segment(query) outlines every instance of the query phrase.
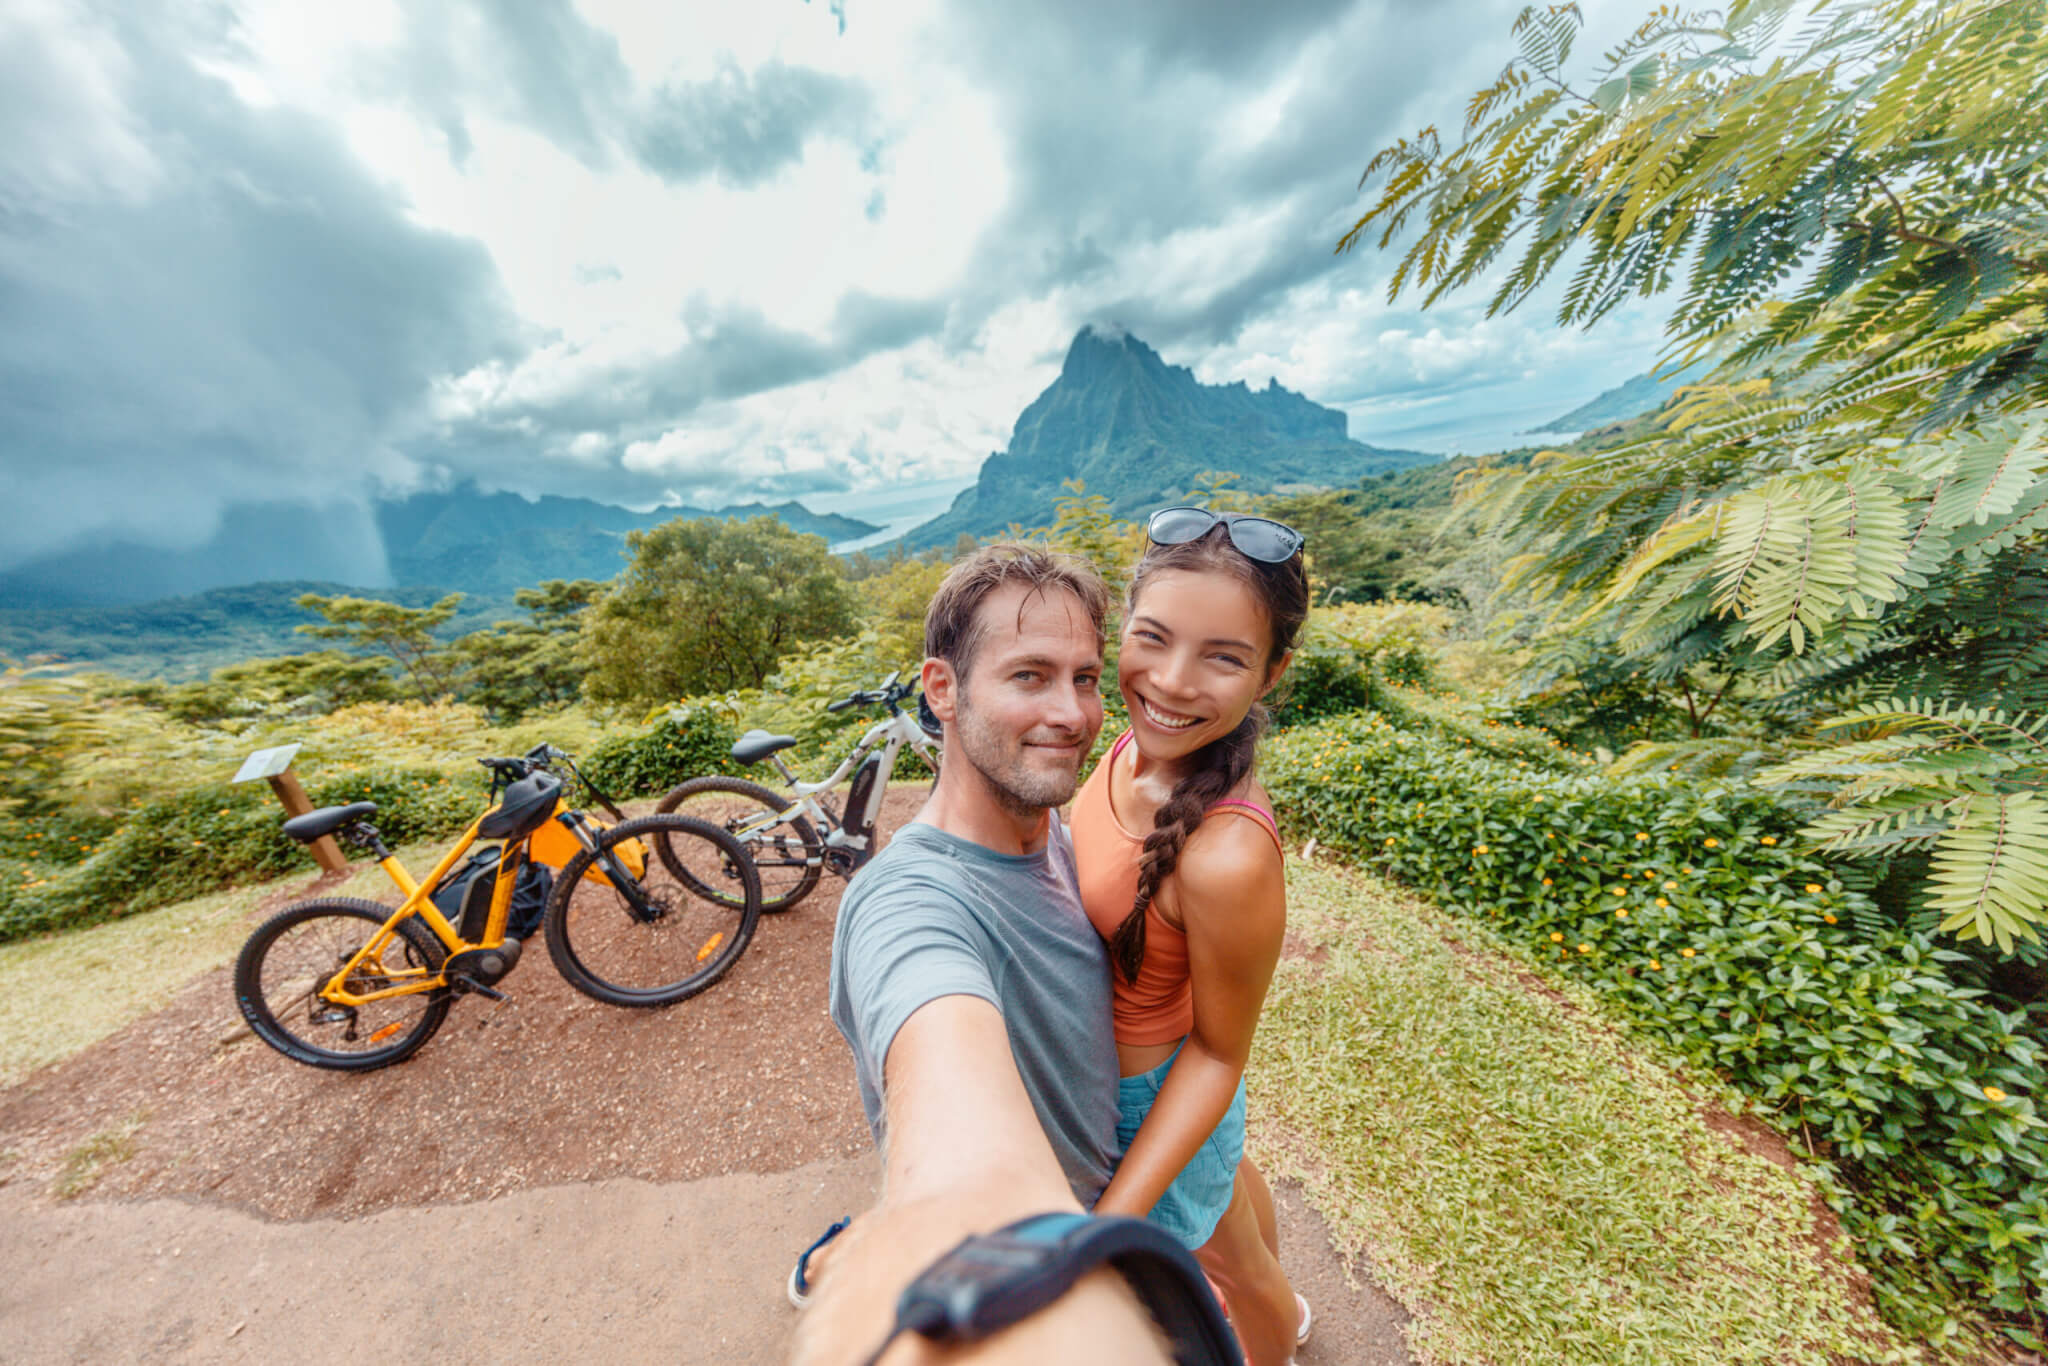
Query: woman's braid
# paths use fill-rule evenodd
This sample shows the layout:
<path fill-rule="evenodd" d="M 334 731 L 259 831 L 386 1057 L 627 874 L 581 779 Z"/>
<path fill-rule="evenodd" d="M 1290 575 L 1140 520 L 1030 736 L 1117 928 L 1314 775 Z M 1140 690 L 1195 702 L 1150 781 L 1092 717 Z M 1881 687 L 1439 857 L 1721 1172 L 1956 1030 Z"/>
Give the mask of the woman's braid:
<path fill-rule="evenodd" d="M 1146 937 L 1145 914 L 1163 880 L 1174 871 L 1184 846 L 1201 823 L 1209 807 L 1232 791 L 1252 772 L 1257 740 L 1266 726 L 1266 709 L 1255 704 L 1235 730 L 1196 753 L 1197 766 L 1180 780 L 1156 813 L 1154 829 L 1147 835 L 1141 850 L 1138 882 L 1133 908 L 1119 925 L 1109 944 L 1112 961 L 1126 981 L 1135 981 L 1143 957 Z"/>
<path fill-rule="evenodd" d="M 1145 948 L 1145 915 L 1160 885 L 1174 870 L 1186 844 L 1212 805 L 1240 786 L 1253 771 L 1257 742 L 1267 726 L 1267 709 L 1255 702 L 1241 722 L 1228 734 L 1194 753 L 1191 767 L 1156 813 L 1155 827 L 1142 844 L 1135 902 L 1109 942 L 1112 962 L 1126 981 L 1135 981 Z M 1197 540 L 1170 545 L 1149 544 L 1135 569 L 1127 598 L 1127 617 L 1134 610 L 1148 577 L 1166 571 L 1221 573 L 1237 579 L 1255 593 L 1271 634 L 1265 661 L 1269 668 L 1291 651 L 1309 610 L 1309 591 L 1302 552 L 1282 563 L 1254 562 L 1237 551 L 1228 538 L 1228 527 L 1219 523 Z"/>

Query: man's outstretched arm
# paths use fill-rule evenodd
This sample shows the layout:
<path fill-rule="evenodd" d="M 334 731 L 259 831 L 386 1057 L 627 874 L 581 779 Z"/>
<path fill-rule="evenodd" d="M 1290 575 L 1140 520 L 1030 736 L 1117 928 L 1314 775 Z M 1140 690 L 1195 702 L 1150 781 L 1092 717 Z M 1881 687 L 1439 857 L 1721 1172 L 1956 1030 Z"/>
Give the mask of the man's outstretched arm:
<path fill-rule="evenodd" d="M 912 1278 L 971 1233 L 988 1231 L 1029 1214 L 1079 1210 L 1017 1072 L 1002 1018 L 994 1006 L 976 996 L 941 996 L 917 1009 L 896 1033 L 884 1064 L 885 1174 L 882 1201 L 848 1229 L 799 1328 L 793 1359 L 800 1366 L 838 1366 L 865 1361 L 891 1329 L 897 1297 Z M 929 1362 L 1149 1363 L 1172 1361 L 1144 1308 L 1114 1272 L 1093 1272 L 1053 1306 L 972 1348 L 941 1350 L 910 1334 L 898 1340 L 884 1360 L 890 1366 Z"/>

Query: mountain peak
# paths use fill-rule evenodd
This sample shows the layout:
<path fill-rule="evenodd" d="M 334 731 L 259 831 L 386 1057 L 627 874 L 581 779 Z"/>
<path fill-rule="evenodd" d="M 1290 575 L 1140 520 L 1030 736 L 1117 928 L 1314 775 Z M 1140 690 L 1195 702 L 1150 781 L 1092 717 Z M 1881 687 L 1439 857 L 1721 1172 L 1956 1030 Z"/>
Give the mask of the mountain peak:
<path fill-rule="evenodd" d="M 1111 323 L 1091 323 L 1077 332 L 1068 349 L 1062 368 L 1062 379 L 1079 380 L 1105 373 L 1134 357 L 1145 368 L 1164 368 L 1164 363 L 1155 351 L 1119 324 Z"/>
<path fill-rule="evenodd" d="M 910 545 L 950 544 L 962 531 L 975 536 L 998 534 L 1009 524 L 1042 525 L 1070 479 L 1081 479 L 1090 494 L 1104 494 L 1116 515 L 1128 517 L 1183 497 L 1209 471 L 1234 471 L 1247 491 L 1264 492 L 1280 486 L 1348 486 L 1363 475 L 1435 459 L 1423 453 L 1377 449 L 1349 439 L 1347 415 L 1285 388 L 1275 377 L 1256 390 L 1241 380 L 1205 385 L 1185 366 L 1168 364 L 1147 344 L 1113 322 L 1084 326 L 1069 344 L 1060 375 L 1018 416 L 1008 448 L 985 461 L 975 487 L 962 491 L 948 512 L 907 534 Z"/>

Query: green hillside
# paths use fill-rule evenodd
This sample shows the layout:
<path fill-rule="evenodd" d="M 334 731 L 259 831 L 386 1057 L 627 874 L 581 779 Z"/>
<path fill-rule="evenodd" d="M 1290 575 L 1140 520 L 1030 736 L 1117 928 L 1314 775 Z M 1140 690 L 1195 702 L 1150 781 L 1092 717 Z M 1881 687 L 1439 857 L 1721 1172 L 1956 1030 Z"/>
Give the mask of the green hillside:
<path fill-rule="evenodd" d="M 297 625 L 318 620 L 295 602 L 302 593 L 367 595 L 413 607 L 429 605 L 442 594 L 432 587 L 364 589 L 313 580 L 244 585 L 142 604 L 106 607 L 0 607 L 0 657 L 19 659 L 45 655 L 133 677 L 182 681 L 206 676 L 212 669 L 250 658 L 292 654 L 318 648 L 318 643 L 294 632 Z M 508 595 L 470 595 L 444 631 L 450 637 L 522 614 Z"/>
<path fill-rule="evenodd" d="M 355 584 L 386 594 L 385 584 L 501 597 L 551 578 L 611 578 L 624 566 L 624 534 L 680 518 L 777 516 L 794 529 L 836 543 L 869 535 L 881 528 L 858 519 L 813 513 L 795 500 L 772 506 L 756 502 L 712 511 L 682 505 L 638 511 L 586 498 L 490 493 L 466 485 L 393 499 L 316 506 L 286 501 L 229 505 L 209 540 L 192 547 L 168 548 L 123 542 L 77 546 L 0 570 L 0 601 L 14 608 L 93 608 L 150 603 L 236 585 L 303 580 Z"/>
<path fill-rule="evenodd" d="M 1678 386 L 1692 381 L 1706 372 L 1706 365 L 1699 362 L 1661 379 L 1648 372 L 1636 375 L 1565 414 L 1530 431 L 1535 432 L 1581 433 L 1625 422 L 1656 410 L 1667 400 Z"/>
<path fill-rule="evenodd" d="M 424 493 L 377 504 L 377 518 L 395 583 L 506 596 L 550 578 L 610 580 L 626 565 L 625 534 L 680 518 L 776 516 L 799 533 L 822 535 L 830 544 L 860 538 L 881 528 L 844 516 L 815 514 L 795 500 L 776 505 L 753 503 L 710 512 L 692 507 L 669 507 L 640 512 L 586 499 L 545 496 L 531 500 L 510 492 L 484 494 L 470 487 L 443 493 Z"/>

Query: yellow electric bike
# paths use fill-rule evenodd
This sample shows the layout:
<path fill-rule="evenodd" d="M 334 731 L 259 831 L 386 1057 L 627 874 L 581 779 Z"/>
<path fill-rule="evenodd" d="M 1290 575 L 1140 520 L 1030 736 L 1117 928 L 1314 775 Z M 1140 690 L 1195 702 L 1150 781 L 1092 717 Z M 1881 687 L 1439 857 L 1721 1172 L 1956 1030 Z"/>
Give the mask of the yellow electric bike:
<path fill-rule="evenodd" d="M 366 1071 L 400 1061 L 418 1050 L 439 1028 L 459 994 L 505 999 L 496 987 L 519 963 L 523 940 L 507 933 L 520 890 L 550 884 L 541 923 L 549 953 L 565 980 L 594 999 L 629 1007 L 667 1006 L 701 992 L 725 975 L 750 944 L 762 908 L 759 881 L 734 836 L 704 821 L 668 814 L 626 820 L 559 749 L 543 744 L 524 757 L 479 759 L 491 773 L 491 807 L 471 824 L 423 881 L 417 881 L 384 844 L 369 818 L 378 810 L 370 801 L 317 810 L 284 822 L 285 832 L 305 844 L 330 833 L 372 852 L 404 898 L 398 907 L 334 895 L 294 903 L 255 929 L 239 955 L 234 975 L 235 1002 L 255 1035 L 297 1062 L 337 1070 Z M 478 841 L 497 841 L 494 864 L 468 882 L 453 921 L 433 898 Z M 609 825 L 565 803 L 562 767 L 590 791 L 617 823 Z M 723 885 L 717 898 L 699 893 L 715 876 Z M 664 858 L 646 857 L 652 840 L 660 840 Z M 560 870 L 542 877 L 534 866 Z"/>

